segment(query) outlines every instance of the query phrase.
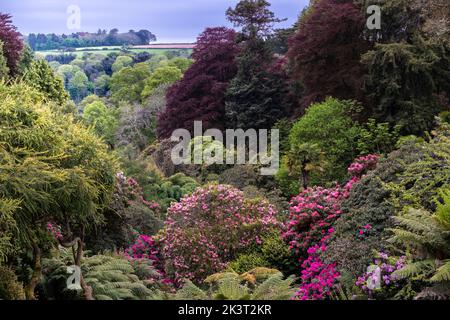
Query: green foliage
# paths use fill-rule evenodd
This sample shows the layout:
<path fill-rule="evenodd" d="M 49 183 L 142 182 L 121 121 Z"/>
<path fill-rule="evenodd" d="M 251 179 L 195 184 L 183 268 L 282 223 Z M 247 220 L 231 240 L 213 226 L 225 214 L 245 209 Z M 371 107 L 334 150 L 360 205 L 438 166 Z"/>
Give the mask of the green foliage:
<path fill-rule="evenodd" d="M 35 243 L 36 238 L 45 228 L 45 224 L 50 220 L 71 228 L 72 233 L 97 226 L 102 220 L 102 208 L 108 205 L 114 186 L 114 175 L 117 169 L 114 157 L 108 153 L 105 144 L 82 125 L 74 122 L 70 115 L 54 114 L 39 92 L 22 83 L 7 86 L 0 83 L 0 121 L 3 125 L 0 129 L 0 197 L 13 200 L 22 200 L 18 209 L 13 213 L 17 229 L 13 236 L 26 247 L 30 242 Z"/>
<path fill-rule="evenodd" d="M 18 65 L 18 71 L 19 75 L 25 75 L 28 70 L 30 69 L 32 64 L 34 60 L 34 54 L 31 48 L 27 45 L 25 45 L 21 53 L 21 56 Z"/>
<path fill-rule="evenodd" d="M 450 229 L 448 224 L 444 224 L 439 216 L 430 214 L 429 212 L 422 210 L 410 209 L 406 214 L 394 217 L 397 226 L 391 230 L 394 235 L 390 240 L 401 248 L 410 248 L 414 254 L 414 262 L 408 264 L 403 268 L 393 273 L 402 278 L 422 277 L 428 285 L 425 290 L 418 294 L 423 298 L 425 295 L 430 296 L 430 291 L 443 297 L 444 299 L 448 299 L 450 295 Z M 449 203 L 440 204 L 440 214 L 450 215 Z"/>
<path fill-rule="evenodd" d="M 178 67 L 166 66 L 164 67 L 160 67 L 155 70 L 149 78 L 144 81 L 144 86 L 143 90 L 141 94 L 142 100 L 149 98 L 153 94 L 155 89 L 160 86 L 166 84 L 171 84 L 178 80 L 182 79 L 182 72 Z"/>
<path fill-rule="evenodd" d="M 229 269 L 240 274 L 241 274 L 247 271 L 247 270 L 251 270 L 257 267 L 270 267 L 269 263 L 266 261 L 264 259 L 260 254 L 254 252 L 252 253 L 239 255 L 238 258 L 233 261 L 228 265 L 228 269 Z"/>
<path fill-rule="evenodd" d="M 347 173 L 346 169 L 357 154 L 357 138 L 360 132 L 360 127 L 346 114 L 350 109 L 354 107 L 354 103 L 350 101 L 340 101 L 329 97 L 325 102 L 318 104 L 313 104 L 307 109 L 306 114 L 295 123 L 291 131 L 289 139 L 290 143 L 290 149 L 295 155 L 293 160 L 297 161 L 299 150 L 305 150 L 302 153 L 311 167 L 312 164 L 311 173 L 311 184 L 315 185 L 321 184 L 335 180 L 341 181 L 345 178 Z M 317 164 L 322 163 L 320 154 L 323 154 L 324 166 Z M 311 150 L 317 150 L 312 154 L 310 154 Z M 313 149 L 310 146 L 315 145 Z M 303 145 L 308 142 L 307 146 Z M 305 148 L 301 148 L 302 144 Z"/>
<path fill-rule="evenodd" d="M 112 66 L 112 70 L 114 73 L 118 72 L 124 68 L 132 65 L 133 60 L 131 57 L 127 56 L 118 56 Z"/>
<path fill-rule="evenodd" d="M 8 78 L 9 73 L 9 69 L 7 65 L 7 61 L 4 55 L 3 48 L 3 43 L 0 39 L 0 80 L 4 80 Z"/>
<path fill-rule="evenodd" d="M 139 63 L 131 67 L 126 67 L 115 73 L 113 75 L 110 82 L 111 96 L 113 100 L 117 101 L 123 101 L 130 102 L 139 101 L 141 98 L 141 94 L 145 86 L 144 81 L 152 75 L 151 71 L 147 63 Z"/>
<path fill-rule="evenodd" d="M 94 298 L 98 300 L 150 300 L 153 296 L 154 292 L 148 288 L 146 283 L 138 278 L 134 273 L 134 269 L 130 262 L 122 257 L 116 256 L 104 256 L 100 255 L 86 258 L 83 264 L 82 271 L 85 276 L 85 280 L 88 285 L 92 287 Z"/>
<path fill-rule="evenodd" d="M 393 151 L 399 138 L 401 126 L 397 125 L 391 131 L 388 123 L 377 123 L 375 119 L 369 119 L 365 125 L 361 129 L 360 135 L 358 139 L 358 149 L 361 154 L 387 154 Z"/>
<path fill-rule="evenodd" d="M 295 292 L 295 288 L 293 288 L 294 278 L 290 277 L 284 280 L 282 273 L 274 269 L 256 268 L 250 271 L 240 274 L 233 272 L 224 273 L 212 275 L 205 280 L 205 283 L 209 284 L 209 288 L 206 292 L 189 281 L 173 296 L 174 299 L 191 300 L 286 300 L 292 297 Z"/>
<path fill-rule="evenodd" d="M 8 256 L 9 255 L 14 252 L 14 247 L 11 242 L 11 238 L 16 224 L 14 218 L 14 213 L 18 208 L 20 204 L 20 200 L 15 200 L 7 199 L 0 197 L 0 263 L 5 261 Z"/>
<path fill-rule="evenodd" d="M 149 279 L 157 275 L 155 269 L 150 265 L 143 263 L 129 261 L 120 255 L 107 254 L 87 257 L 82 261 L 81 271 L 87 284 L 92 288 L 94 300 L 148 300 L 153 298 L 157 291 L 152 283 Z M 41 284 L 48 299 L 80 299 L 79 292 L 67 289 L 66 282 L 69 275 L 67 272 L 67 267 L 70 263 L 70 259 L 69 252 L 63 250 L 56 256 L 52 258 L 43 260 L 43 267 L 45 271 L 44 277 Z"/>
<path fill-rule="evenodd" d="M 399 210 L 409 206 L 417 208 L 423 208 L 433 212 L 436 208 L 436 204 L 433 200 L 436 198 L 439 188 L 448 188 L 450 185 L 450 136 L 448 127 L 443 126 L 434 132 L 435 136 L 429 143 L 421 143 L 421 155 L 417 161 L 406 166 L 405 170 L 399 174 L 400 183 L 396 184 L 390 184 L 386 187 L 392 191 L 392 201 L 395 207 Z"/>
<path fill-rule="evenodd" d="M 177 68 L 184 74 L 189 68 L 193 63 L 193 60 L 179 57 L 177 57 L 172 59 L 171 59 L 166 62 L 168 66 L 175 67 Z"/>
<path fill-rule="evenodd" d="M 85 123 L 89 126 L 93 126 L 95 133 L 99 136 L 104 138 L 109 144 L 109 145 L 114 146 L 115 142 L 115 134 L 117 129 L 118 123 L 113 110 L 109 109 L 103 102 L 99 101 L 95 101 L 85 107 L 82 117 Z"/>
<path fill-rule="evenodd" d="M 60 105 L 64 105 L 67 101 L 69 97 L 66 91 L 65 91 L 63 82 L 60 77 L 56 76 L 53 71 L 45 60 L 34 60 L 31 64 L 29 69 L 25 72 L 24 80 L 31 86 L 35 88 L 41 92 L 48 100 L 54 101 Z"/>
<path fill-rule="evenodd" d="M 88 78 L 84 72 L 82 71 L 75 71 L 73 75 L 69 81 L 67 87 L 69 92 L 70 92 L 72 99 L 73 99 L 78 102 L 82 100 L 88 93 L 88 91 L 90 83 Z"/>
<path fill-rule="evenodd" d="M 366 89 L 366 94 L 372 99 L 373 109 L 373 115 L 377 121 L 390 123 L 392 125 L 401 125 L 403 134 L 419 134 L 432 128 L 434 117 L 444 110 L 444 105 L 438 101 L 438 94 L 448 91 L 441 83 L 449 83 L 449 73 L 448 48 L 428 43 L 418 37 L 411 43 L 402 42 L 376 45 L 374 50 L 370 51 L 363 56 L 363 62 L 367 67 L 369 71 Z"/>
<path fill-rule="evenodd" d="M 10 269 L 6 267 L 0 265 L 0 300 L 24 300 L 25 297 L 22 285 L 18 280 L 14 272 Z"/>

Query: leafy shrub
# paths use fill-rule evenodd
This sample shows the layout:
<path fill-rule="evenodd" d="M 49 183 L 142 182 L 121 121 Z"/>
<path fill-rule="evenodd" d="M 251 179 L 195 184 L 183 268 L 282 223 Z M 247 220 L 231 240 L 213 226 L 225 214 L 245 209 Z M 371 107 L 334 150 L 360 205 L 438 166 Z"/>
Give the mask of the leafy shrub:
<path fill-rule="evenodd" d="M 449 142 L 446 131 L 442 129 L 436 132 L 436 137 L 429 142 L 424 142 L 416 139 L 403 143 L 399 150 L 394 151 L 380 163 L 376 169 L 368 173 L 360 182 L 356 183 L 349 197 L 342 203 L 342 213 L 334 225 L 335 231 L 333 239 L 328 245 L 329 250 L 323 255 L 326 262 L 336 262 L 338 270 L 349 273 L 355 277 L 365 272 L 365 267 L 371 263 L 373 251 L 385 251 L 393 246 L 386 241 L 390 236 L 388 229 L 393 227 L 393 217 L 403 210 L 404 206 L 413 206 L 427 208 L 434 211 L 436 205 L 434 201 L 438 193 L 438 188 L 448 186 L 449 182 L 448 168 Z M 372 227 L 361 235 L 360 231 L 368 224 Z"/>
<path fill-rule="evenodd" d="M 246 200 L 242 192 L 229 186 L 219 185 L 209 185 L 205 187 L 197 189 L 192 195 L 185 197 L 178 203 L 173 204 L 169 209 L 164 232 L 160 240 L 162 247 L 162 253 L 165 259 L 167 273 L 178 281 L 184 278 L 189 279 L 197 283 L 209 274 L 220 271 L 226 268 L 227 264 L 237 258 L 239 254 L 245 253 L 247 248 L 262 244 L 262 237 L 272 228 L 277 227 L 278 223 L 275 218 L 276 212 L 268 202 L 259 200 Z"/>
<path fill-rule="evenodd" d="M 151 264 L 144 265 L 142 261 L 139 266 L 135 261 L 131 261 L 120 255 L 114 255 L 97 255 L 86 257 L 82 260 L 81 270 L 85 281 L 92 289 L 94 299 L 99 300 L 148 300 L 153 298 L 158 293 L 158 289 L 153 279 L 160 277 Z M 43 260 L 43 268 L 44 272 L 43 287 L 47 298 L 52 299 L 56 298 L 77 299 L 81 298 L 77 290 L 71 290 L 67 289 L 66 282 L 69 275 L 67 272 L 67 266 L 70 262 L 68 251 L 61 251 L 58 256 Z"/>
<path fill-rule="evenodd" d="M 269 263 L 259 254 L 257 253 L 248 253 L 250 254 L 245 254 L 239 255 L 237 259 L 231 262 L 228 266 L 228 268 L 240 274 L 257 267 L 270 267 Z"/>
<path fill-rule="evenodd" d="M 306 169 L 306 165 L 316 167 L 310 174 L 311 178 L 311 185 L 323 184 L 327 182 L 342 181 L 346 178 L 347 174 L 346 170 L 348 166 L 357 155 L 357 139 L 360 132 L 360 127 L 346 113 L 354 106 L 354 102 L 344 101 L 340 101 L 329 97 L 325 102 L 311 105 L 307 110 L 304 116 L 299 119 L 292 127 L 289 138 L 291 151 L 295 151 L 295 148 L 303 144 L 308 143 L 309 147 L 304 149 L 311 151 L 317 149 L 317 153 L 323 154 L 323 162 L 322 157 L 310 155 L 304 162 L 304 168 L 300 166 L 299 171 Z M 312 144 L 316 148 L 311 148 Z M 294 157 L 298 157 L 297 152 Z"/>
<path fill-rule="evenodd" d="M 9 300 L 23 300 L 25 297 L 22 284 L 18 281 L 17 277 L 14 272 L 10 269 L 4 266 L 0 266 L 0 299 Z"/>
<path fill-rule="evenodd" d="M 358 278 L 356 285 L 360 287 L 370 298 L 384 300 L 394 297 L 397 292 L 405 285 L 405 281 L 401 281 L 401 278 L 396 273 L 397 271 L 402 269 L 406 262 L 406 255 L 399 258 L 391 257 L 386 253 L 382 252 L 378 252 L 374 264 L 368 267 L 368 271 Z"/>

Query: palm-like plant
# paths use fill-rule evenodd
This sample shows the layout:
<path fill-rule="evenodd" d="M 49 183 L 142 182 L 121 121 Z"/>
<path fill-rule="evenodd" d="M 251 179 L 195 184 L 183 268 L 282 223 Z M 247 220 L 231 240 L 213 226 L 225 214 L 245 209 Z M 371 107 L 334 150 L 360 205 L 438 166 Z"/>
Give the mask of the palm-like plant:
<path fill-rule="evenodd" d="M 284 279 L 282 273 L 275 269 L 261 268 L 256 268 L 240 275 L 234 272 L 219 273 L 209 276 L 204 282 L 210 287 L 205 291 L 188 280 L 182 288 L 172 297 L 173 299 L 204 300 L 285 300 L 291 298 L 296 291 L 293 285 L 295 278 L 291 277 Z"/>

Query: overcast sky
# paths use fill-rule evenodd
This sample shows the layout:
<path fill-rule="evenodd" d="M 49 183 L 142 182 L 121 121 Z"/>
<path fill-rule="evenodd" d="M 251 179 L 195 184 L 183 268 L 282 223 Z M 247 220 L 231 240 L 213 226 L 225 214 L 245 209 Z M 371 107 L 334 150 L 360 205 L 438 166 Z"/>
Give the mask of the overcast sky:
<path fill-rule="evenodd" d="M 228 7 L 236 4 L 238 0 L 101 0 L 0 0 L 0 12 L 12 14 L 14 23 L 22 34 L 35 33 L 70 33 L 78 31 L 96 32 L 99 28 L 109 30 L 116 27 L 121 31 L 148 29 L 158 37 L 158 42 L 193 42 L 199 33 L 209 26 L 216 26 L 229 25 L 225 18 L 225 12 Z M 286 22 L 279 24 L 279 27 L 293 25 L 302 9 L 310 0 L 272 0 L 272 9 L 279 18 L 289 18 Z M 81 11 L 81 30 L 69 30 L 67 26 L 67 9 L 71 5 L 77 5 Z"/>

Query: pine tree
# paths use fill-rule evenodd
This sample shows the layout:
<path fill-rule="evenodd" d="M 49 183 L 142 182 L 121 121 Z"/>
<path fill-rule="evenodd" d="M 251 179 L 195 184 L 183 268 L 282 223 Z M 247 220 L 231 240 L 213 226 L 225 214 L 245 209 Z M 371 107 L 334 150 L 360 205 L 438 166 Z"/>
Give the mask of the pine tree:
<path fill-rule="evenodd" d="M 242 49 L 236 60 L 238 71 L 235 77 L 230 83 L 227 93 L 225 110 L 227 122 L 227 128 L 256 129 L 271 129 L 276 122 L 288 113 L 289 105 L 288 97 L 289 89 L 288 79 L 283 59 L 275 59 L 270 50 L 270 44 L 266 39 L 273 31 L 273 24 L 280 21 L 269 8 L 270 4 L 266 1 L 258 1 L 243 0 L 238 3 L 235 8 L 227 11 L 228 20 L 242 29 L 240 40 Z"/>

